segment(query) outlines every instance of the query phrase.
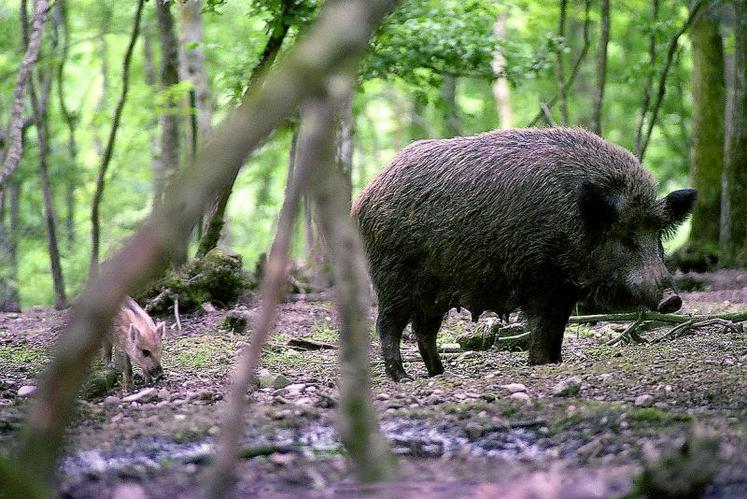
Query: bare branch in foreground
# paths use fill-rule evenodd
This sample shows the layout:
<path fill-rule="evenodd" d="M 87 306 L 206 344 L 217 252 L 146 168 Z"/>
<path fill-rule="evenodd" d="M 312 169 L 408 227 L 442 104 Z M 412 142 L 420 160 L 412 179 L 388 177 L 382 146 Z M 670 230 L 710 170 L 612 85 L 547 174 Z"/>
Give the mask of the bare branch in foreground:
<path fill-rule="evenodd" d="M 396 0 L 350 0 L 327 2 L 318 21 L 288 54 L 285 61 L 267 76 L 266 85 L 250 92 L 242 104 L 221 123 L 212 139 L 202 144 L 194 161 L 168 189 L 163 204 L 119 252 L 101 266 L 99 274 L 87 284 L 68 326 L 60 338 L 54 358 L 40 381 L 37 398 L 32 405 L 17 450 L 16 465 L 42 480 L 51 482 L 62 441 L 66 422 L 70 421 L 76 393 L 86 376 L 92 359 L 125 294 L 137 293 L 163 264 L 170 247 L 186 239 L 207 205 L 230 181 L 246 158 L 305 97 L 319 90 L 333 71 L 356 60 L 363 51 L 376 24 L 395 4 Z"/>
<path fill-rule="evenodd" d="M 334 146 L 335 106 L 331 98 L 319 98 L 308 103 L 309 139 L 316 138 L 319 165 L 310 185 L 311 195 L 317 212 L 321 231 L 328 245 L 333 265 L 336 302 L 340 318 L 340 372 L 339 376 L 340 400 L 339 429 L 342 440 L 354 464 L 358 478 L 365 482 L 383 481 L 394 477 L 396 463 L 379 428 L 377 418 L 371 402 L 368 368 L 369 323 L 367 318 L 370 306 L 370 297 L 367 267 L 362 247 L 349 214 L 349 194 L 343 172 L 335 166 Z M 310 155 L 305 147 L 303 129 L 299 149 L 304 160 Z M 347 82 L 340 82 L 339 88 L 341 96 L 352 86 L 352 78 Z M 336 102 L 343 100 L 334 95 Z"/>

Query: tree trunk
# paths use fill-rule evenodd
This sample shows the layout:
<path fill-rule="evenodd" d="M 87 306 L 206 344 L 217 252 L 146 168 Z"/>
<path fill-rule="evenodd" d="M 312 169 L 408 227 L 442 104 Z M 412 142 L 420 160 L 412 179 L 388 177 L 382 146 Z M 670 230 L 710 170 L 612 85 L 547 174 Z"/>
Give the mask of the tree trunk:
<path fill-rule="evenodd" d="M 699 191 L 693 211 L 691 228 L 688 243 L 674 257 L 677 266 L 686 272 L 692 270 L 702 272 L 708 270 L 717 263 L 720 226 L 721 181 L 724 155 L 724 120 L 725 98 L 724 61 L 723 47 L 717 15 L 706 12 L 693 22 L 690 34 L 692 49 L 692 124 L 689 161 L 691 185 Z"/>
<path fill-rule="evenodd" d="M 427 103 L 425 95 L 417 91 L 412 97 L 410 109 L 410 116 L 409 131 L 410 141 L 414 141 L 428 138 L 432 136 L 432 134 L 427 122 L 426 113 Z"/>
<path fill-rule="evenodd" d="M 72 252 L 75 241 L 75 198 L 77 170 L 77 153 L 76 130 L 78 118 L 72 114 L 66 106 L 65 97 L 65 65 L 69 54 L 70 38 L 69 25 L 67 11 L 67 4 L 65 0 L 61 0 L 55 3 L 53 14 L 62 29 L 63 40 L 61 57 L 57 70 L 57 90 L 60 112 L 68 132 L 68 154 L 70 162 L 65 181 L 65 197 L 66 211 L 65 215 L 66 241 L 67 250 Z"/>
<path fill-rule="evenodd" d="M 178 172 L 180 155 L 179 124 L 179 103 L 171 96 L 166 101 L 160 120 L 160 158 L 162 169 L 156 179 L 155 206 L 160 205 L 161 198 L 164 188 L 172 177 Z M 156 0 L 156 14 L 158 25 L 161 58 L 160 79 L 160 86 L 161 92 L 166 93 L 175 85 L 179 83 L 178 43 L 174 28 L 174 21 L 171 9 L 172 2 L 161 0 Z"/>
<path fill-rule="evenodd" d="M 444 107 L 444 136 L 448 138 L 455 137 L 461 135 L 458 105 L 456 101 L 457 78 L 447 75 L 443 77 L 443 83 L 441 89 L 441 95 Z"/>
<path fill-rule="evenodd" d="M 47 232 L 48 250 L 55 301 L 55 308 L 59 310 L 68 307 L 57 237 L 57 226 L 54 211 L 54 205 L 49 181 L 48 168 L 49 145 L 48 140 L 48 106 L 53 76 L 50 68 L 39 72 L 41 94 L 37 94 L 33 75 L 30 75 L 29 84 L 29 93 L 34 119 L 34 124 L 37 134 L 39 170 Z M 28 27 L 25 0 L 20 11 L 24 41 L 28 44 Z M 54 53 L 56 49 L 58 40 L 58 25 L 54 23 L 51 35 L 50 52 Z"/>
<path fill-rule="evenodd" d="M 731 114 L 728 118 L 730 122 L 725 151 L 722 190 L 720 249 L 721 263 L 725 266 L 747 268 L 747 0 L 736 0 L 733 2 L 735 17 L 735 37 L 733 71 L 733 90 L 729 107 Z"/>
<path fill-rule="evenodd" d="M 565 39 L 567 7 L 567 0 L 560 0 L 559 16 L 558 33 L 558 37 L 564 41 L 556 48 L 556 74 L 558 81 L 558 88 L 559 104 L 561 119 L 561 125 L 567 125 L 569 121 L 567 94 L 567 90 L 565 78 L 565 59 L 563 50 L 566 44 Z"/>
<path fill-rule="evenodd" d="M 649 110 L 654 75 L 653 71 L 656 61 L 656 49 L 657 45 L 656 36 L 656 31 L 653 27 L 658 23 L 659 0 L 652 0 L 652 20 L 650 24 L 652 28 L 649 36 L 648 56 L 649 72 L 644 86 L 642 103 L 637 122 L 635 144 L 636 157 L 641 157 L 643 134 L 643 129 L 647 114 Z"/>
<path fill-rule="evenodd" d="M 605 86 L 606 84 L 607 50 L 609 40 L 610 26 L 610 7 L 609 0 L 601 0 L 600 12 L 601 20 L 601 30 L 599 44 L 599 50 L 597 60 L 597 85 L 594 97 L 593 110 L 591 126 L 591 130 L 596 134 L 602 136 L 602 110 Z"/>
<path fill-rule="evenodd" d="M 512 111 L 510 97 L 510 89 L 508 81 L 504 73 L 506 61 L 500 49 L 495 51 L 492 63 L 492 68 L 496 78 L 492 86 L 493 93 L 497 108 L 500 123 L 499 128 L 504 129 L 512 128 Z M 497 40 L 504 40 L 506 36 L 505 24 L 506 20 L 506 15 L 504 11 L 498 17 L 494 26 L 494 34 Z"/>
<path fill-rule="evenodd" d="M 43 30 L 43 26 L 46 20 L 48 4 L 48 0 L 37 0 L 36 9 L 30 36 L 28 36 L 26 23 L 24 20 L 22 28 L 25 51 L 23 60 L 17 76 L 13 97 L 13 102 L 8 126 L 6 151 L 0 176 L 0 203 L 2 200 L 6 182 L 18 165 L 23 151 L 22 136 L 24 121 L 23 115 L 24 97 L 29 82 L 32 76 L 32 70 L 38 56 Z M 26 0 L 21 0 L 21 15 L 25 20 Z"/>
<path fill-rule="evenodd" d="M 19 226 L 19 213 L 20 207 L 18 182 L 10 181 L 7 186 L 8 195 L 0 203 L 0 312 L 21 312 L 20 305 L 17 256 L 17 241 Z"/>
<path fill-rule="evenodd" d="M 260 82 L 261 78 L 274 62 L 281 48 L 290 27 L 288 21 L 294 5 L 293 0 L 282 0 L 279 11 L 269 25 L 274 26 L 257 63 L 252 70 L 249 76 L 246 89 L 244 95 L 250 91 Z M 197 256 L 204 255 L 219 243 L 225 224 L 224 218 L 225 210 L 233 188 L 235 177 L 226 189 L 220 193 L 206 211 L 204 218 L 203 233 L 198 245 Z"/>
<path fill-rule="evenodd" d="M 152 98 L 157 94 L 152 39 L 153 38 L 152 27 L 149 23 L 145 23 L 142 28 L 143 50 L 144 79 L 146 84 L 151 90 Z M 149 147 L 151 158 L 151 169 L 153 176 L 153 190 L 156 194 L 159 189 L 159 180 L 163 175 L 163 167 L 161 161 L 159 147 L 159 138 L 157 133 L 158 125 L 158 119 L 155 115 L 151 115 L 148 120 L 149 128 L 148 133 L 150 134 Z M 154 205 L 157 198 L 154 193 Z"/>
<path fill-rule="evenodd" d="M 92 276 L 98 271 L 100 244 L 100 221 L 99 210 L 103 195 L 107 170 L 112 158 L 116 138 L 129 87 L 129 77 L 130 63 L 135 44 L 138 36 L 142 12 L 143 0 L 140 0 L 137 7 L 130 40 L 123 61 L 121 94 L 115 109 L 108 139 L 102 155 L 97 175 L 91 210 L 91 223 L 92 245 L 91 258 L 89 270 Z"/>

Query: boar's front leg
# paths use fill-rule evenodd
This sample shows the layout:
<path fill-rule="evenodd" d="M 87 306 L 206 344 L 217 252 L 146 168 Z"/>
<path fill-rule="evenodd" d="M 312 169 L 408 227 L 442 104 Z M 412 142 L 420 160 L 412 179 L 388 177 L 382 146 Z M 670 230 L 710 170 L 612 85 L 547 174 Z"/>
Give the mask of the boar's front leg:
<path fill-rule="evenodd" d="M 409 320 L 410 310 L 404 307 L 388 306 L 382 303 L 380 306 L 376 323 L 376 327 L 381 343 L 385 366 L 385 370 L 388 377 L 395 381 L 411 380 L 410 376 L 406 373 L 403 366 L 400 349 L 400 345 L 403 331 Z"/>
<path fill-rule="evenodd" d="M 434 316 L 427 316 L 421 313 L 415 313 L 412 319 L 412 327 L 417 339 L 418 347 L 427 369 L 430 376 L 435 376 L 443 373 L 444 369 L 438 354 L 436 343 L 437 334 L 441 325 L 443 317 L 442 315 Z"/>
<path fill-rule="evenodd" d="M 527 317 L 529 330 L 531 331 L 529 350 L 529 365 L 538 365 L 562 362 L 561 349 L 565 328 L 575 302 L 567 299 L 555 299 L 532 304 L 523 308 Z"/>

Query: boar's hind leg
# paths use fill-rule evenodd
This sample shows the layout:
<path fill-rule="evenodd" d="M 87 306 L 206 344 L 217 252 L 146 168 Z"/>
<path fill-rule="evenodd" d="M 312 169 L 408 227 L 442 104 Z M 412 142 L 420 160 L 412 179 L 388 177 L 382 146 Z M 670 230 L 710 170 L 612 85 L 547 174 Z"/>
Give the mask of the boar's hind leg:
<path fill-rule="evenodd" d="M 529 365 L 537 365 L 562 362 L 561 349 L 565 328 L 572 309 L 573 303 L 564 303 L 558 300 L 541 306 L 537 305 L 526 307 L 525 312 L 527 316 L 528 325 L 531 332 L 529 350 Z"/>
<path fill-rule="evenodd" d="M 412 327 L 417 339 L 418 347 L 427 369 L 430 376 L 435 376 L 443 373 L 444 369 L 437 351 L 436 342 L 437 334 L 442 322 L 443 316 L 427 316 L 421 313 L 413 314 Z"/>
<path fill-rule="evenodd" d="M 403 331 L 409 320 L 410 313 L 409 308 L 386 306 L 381 303 L 376 323 L 376 327 L 381 343 L 385 366 L 386 374 L 395 381 L 410 380 L 412 379 L 405 371 L 403 366 L 400 349 L 400 345 Z"/>

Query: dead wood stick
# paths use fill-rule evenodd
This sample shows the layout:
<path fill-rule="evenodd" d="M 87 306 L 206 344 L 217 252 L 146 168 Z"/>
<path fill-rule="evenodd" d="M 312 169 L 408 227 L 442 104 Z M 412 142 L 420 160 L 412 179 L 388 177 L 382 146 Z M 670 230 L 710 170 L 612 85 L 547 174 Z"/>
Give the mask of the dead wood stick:
<path fill-rule="evenodd" d="M 179 297 L 177 294 L 174 301 L 174 309 L 175 321 L 177 326 L 177 330 L 181 332 L 182 331 L 182 327 L 180 319 L 179 306 Z"/>
<path fill-rule="evenodd" d="M 663 314 L 658 312 L 645 311 L 641 313 L 637 312 L 625 313 L 600 314 L 580 316 L 571 316 L 568 321 L 569 324 L 581 324 L 599 322 L 622 322 L 635 321 L 639 316 L 646 321 L 655 321 L 673 323 L 683 323 L 692 320 L 698 321 L 714 319 L 721 319 L 736 322 L 747 321 L 747 311 L 741 312 L 734 312 L 704 315 Z"/>

